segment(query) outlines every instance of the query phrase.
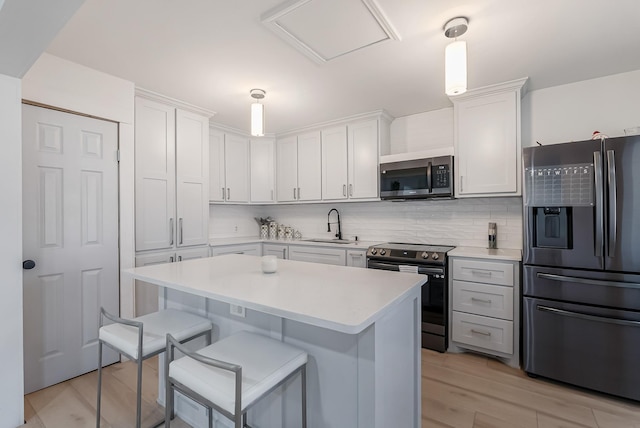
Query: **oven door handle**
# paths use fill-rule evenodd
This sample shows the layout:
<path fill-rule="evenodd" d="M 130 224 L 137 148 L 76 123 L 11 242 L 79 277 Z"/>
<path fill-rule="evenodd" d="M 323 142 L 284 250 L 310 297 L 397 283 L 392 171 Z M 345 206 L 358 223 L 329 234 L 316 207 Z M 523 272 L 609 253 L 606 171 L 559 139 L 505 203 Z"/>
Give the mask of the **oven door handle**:
<path fill-rule="evenodd" d="M 367 263 L 367 268 L 374 269 L 386 270 L 395 271 L 399 271 L 401 265 L 405 266 L 408 264 L 398 263 L 400 264 L 391 263 L 376 261 L 369 260 Z M 429 274 L 444 275 L 444 269 L 419 266 L 418 271 L 419 274 Z"/>
<path fill-rule="evenodd" d="M 553 313 L 558 315 L 571 317 L 590 321 L 601 322 L 626 326 L 640 327 L 640 321 L 625 320 L 621 319 L 605 317 L 596 315 L 591 315 L 578 312 L 569 311 L 540 305 L 537 305 L 537 310 Z"/>

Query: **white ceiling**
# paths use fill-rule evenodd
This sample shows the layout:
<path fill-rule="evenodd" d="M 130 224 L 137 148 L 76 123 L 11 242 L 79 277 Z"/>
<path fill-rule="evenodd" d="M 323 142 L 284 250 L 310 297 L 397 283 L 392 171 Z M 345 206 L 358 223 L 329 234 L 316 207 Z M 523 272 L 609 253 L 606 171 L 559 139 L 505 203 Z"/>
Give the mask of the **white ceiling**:
<path fill-rule="evenodd" d="M 529 76 L 529 91 L 607 75 L 640 69 L 640 0 L 375 0 L 402 40 L 381 42 L 319 65 L 296 50 L 261 23 L 261 16 L 280 6 L 283 0 L 87 0 L 49 46 L 49 53 L 134 82 L 138 86 L 218 112 L 213 121 L 243 130 L 249 130 L 249 89 L 256 88 L 266 89 L 266 132 L 272 133 L 383 108 L 396 117 L 452 106 L 444 92 L 444 49 L 447 43 L 441 27 L 453 16 L 467 16 L 470 30 L 461 38 L 468 42 L 468 87 L 475 88 Z M 327 34 L 335 38 L 335 32 L 328 26 Z"/>

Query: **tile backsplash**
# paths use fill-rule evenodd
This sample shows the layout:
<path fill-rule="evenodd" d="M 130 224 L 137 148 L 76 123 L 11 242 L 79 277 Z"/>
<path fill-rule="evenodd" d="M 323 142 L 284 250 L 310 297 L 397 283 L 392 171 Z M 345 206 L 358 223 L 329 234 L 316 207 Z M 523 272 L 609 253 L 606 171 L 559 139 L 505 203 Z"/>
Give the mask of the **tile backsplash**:
<path fill-rule="evenodd" d="M 410 242 L 462 246 L 487 247 L 488 222 L 497 223 L 498 248 L 522 249 L 522 199 L 518 197 L 506 198 L 483 198 L 397 202 L 384 201 L 376 202 L 365 202 L 271 205 L 210 205 L 210 238 L 226 237 L 259 236 L 259 227 L 254 218 L 271 216 L 278 222 L 300 231 L 304 237 L 323 238 L 332 238 L 337 226 L 332 224 L 332 233 L 327 232 L 327 214 L 331 208 L 338 208 L 341 217 L 343 238 L 352 239 L 356 236 L 362 241 L 379 241 Z M 331 217 L 331 221 L 336 221 L 335 212 Z"/>

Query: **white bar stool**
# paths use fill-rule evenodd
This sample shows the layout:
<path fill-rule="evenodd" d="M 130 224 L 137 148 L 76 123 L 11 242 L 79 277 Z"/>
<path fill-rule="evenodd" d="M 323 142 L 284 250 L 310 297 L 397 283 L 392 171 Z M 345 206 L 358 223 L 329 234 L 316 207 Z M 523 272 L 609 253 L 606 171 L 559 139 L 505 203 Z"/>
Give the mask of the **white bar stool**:
<path fill-rule="evenodd" d="M 142 372 L 143 361 L 166 350 L 166 334 L 172 334 L 180 344 L 205 334 L 207 343 L 211 344 L 211 334 L 212 324 L 209 319 L 183 311 L 172 309 L 163 310 L 129 320 L 123 319 L 110 314 L 101 307 L 98 350 L 99 354 L 97 396 L 97 411 L 96 428 L 100 426 L 102 366 L 102 344 L 106 345 L 137 363 L 137 384 L 136 427 L 141 428 L 141 406 Z M 111 320 L 113 324 L 103 325 L 104 318 Z"/>
<path fill-rule="evenodd" d="M 165 409 L 165 427 L 170 427 L 170 422 L 173 411 L 173 390 L 177 390 L 208 408 L 209 412 L 209 427 L 212 427 L 212 407 L 235 423 L 235 428 L 247 427 L 246 414 L 248 408 L 296 373 L 301 372 L 302 394 L 301 398 L 302 410 L 302 427 L 307 428 L 306 407 L 306 374 L 307 352 L 287 344 L 258 334 L 242 331 L 212 344 L 196 352 L 190 352 L 180 345 L 171 335 L 167 335 L 167 353 L 165 361 L 166 394 Z M 186 355 L 174 361 L 174 347 Z"/>

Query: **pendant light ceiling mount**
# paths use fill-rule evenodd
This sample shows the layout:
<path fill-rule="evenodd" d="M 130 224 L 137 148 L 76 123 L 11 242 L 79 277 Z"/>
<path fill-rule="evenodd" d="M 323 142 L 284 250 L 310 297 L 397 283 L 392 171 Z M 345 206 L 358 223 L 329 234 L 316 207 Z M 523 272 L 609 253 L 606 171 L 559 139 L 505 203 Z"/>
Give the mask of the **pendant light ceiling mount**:
<path fill-rule="evenodd" d="M 465 17 L 456 17 L 451 19 L 445 23 L 444 28 L 443 26 L 445 36 L 449 38 L 455 38 L 465 34 L 468 28 L 468 19 Z"/>
<path fill-rule="evenodd" d="M 251 97 L 257 100 L 260 100 L 265 98 L 266 93 L 264 90 L 260 89 L 251 89 L 250 92 Z"/>

